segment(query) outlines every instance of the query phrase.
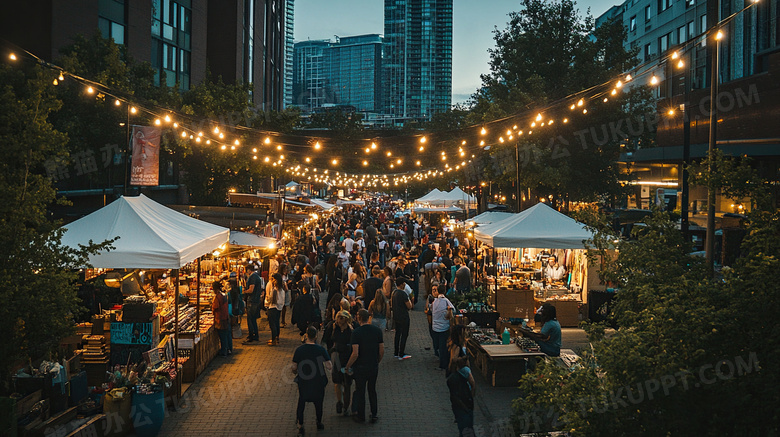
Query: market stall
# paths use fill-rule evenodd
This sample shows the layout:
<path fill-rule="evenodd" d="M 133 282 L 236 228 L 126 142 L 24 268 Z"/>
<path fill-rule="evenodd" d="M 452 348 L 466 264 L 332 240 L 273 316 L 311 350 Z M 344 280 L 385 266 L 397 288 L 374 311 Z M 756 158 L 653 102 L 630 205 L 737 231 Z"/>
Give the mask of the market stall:
<path fill-rule="evenodd" d="M 497 309 L 504 319 L 532 319 L 536 308 L 545 302 L 555 303 L 558 314 L 558 319 L 562 326 L 577 326 L 582 319 L 581 312 L 582 305 L 587 303 L 588 273 L 589 266 L 584 242 L 592 237 L 592 233 L 581 224 L 543 203 L 539 203 L 533 207 L 500 221 L 477 228 L 474 233 L 476 239 L 485 245 L 481 249 L 488 283 L 494 291 L 493 298 Z M 547 261 L 552 255 L 556 257 L 565 274 L 553 281 L 546 273 Z"/>
<path fill-rule="evenodd" d="M 102 375 L 104 381 L 89 381 L 96 384 L 104 383 L 109 364 L 121 374 L 133 374 L 129 369 L 148 368 L 153 377 L 151 382 L 140 379 L 136 390 L 147 396 L 155 385 L 156 375 L 170 374 L 174 389 L 173 395 L 180 396 L 182 375 L 196 361 L 210 360 L 216 353 L 216 347 L 198 353 L 194 346 L 200 342 L 203 346 L 218 344 L 212 324 L 214 320 L 209 313 L 200 310 L 211 301 L 203 297 L 213 276 L 202 278 L 198 266 L 201 256 L 227 246 L 230 230 L 186 216 L 141 195 L 137 197 L 123 197 L 93 213 L 65 226 L 62 244 L 74 248 L 93 242 L 113 240 L 113 248 L 91 255 L 88 261 L 89 267 L 99 269 L 130 269 L 130 273 L 119 277 L 120 282 L 133 278 L 139 293 L 126 298 L 119 309 L 106 311 L 102 314 L 106 329 L 92 327 L 90 336 L 85 339 L 87 356 L 92 356 L 92 375 Z"/>

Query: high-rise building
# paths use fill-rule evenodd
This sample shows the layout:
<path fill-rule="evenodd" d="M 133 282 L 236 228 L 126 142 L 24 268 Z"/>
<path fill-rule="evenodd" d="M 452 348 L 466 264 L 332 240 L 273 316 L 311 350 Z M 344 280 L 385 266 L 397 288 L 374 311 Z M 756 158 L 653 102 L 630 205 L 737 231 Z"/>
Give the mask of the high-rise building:
<path fill-rule="evenodd" d="M 382 79 L 381 63 L 382 59 L 382 38 L 379 34 L 359 35 L 361 36 L 342 37 L 328 47 L 324 49 L 328 80 L 332 90 L 334 99 L 337 104 L 353 106 L 358 112 L 376 112 L 380 110 L 382 105 L 381 85 Z"/>
<path fill-rule="evenodd" d="M 327 103 L 335 103 L 327 78 L 327 66 L 325 62 L 324 50 L 330 45 L 330 40 L 311 40 L 299 42 L 294 45 L 293 76 L 293 104 L 305 111 L 310 111 Z"/>
<path fill-rule="evenodd" d="M 284 108 L 293 104 L 293 80 L 294 36 L 294 0 L 287 0 L 285 12 L 285 43 L 284 47 L 285 51 L 284 82 Z"/>
<path fill-rule="evenodd" d="M 385 0 L 384 23 L 384 55 L 383 66 L 385 78 L 385 112 L 400 119 L 429 119 L 433 114 L 449 110 L 451 106 L 452 78 L 452 40 L 453 0 Z"/>
<path fill-rule="evenodd" d="M 208 67 L 214 76 L 222 76 L 226 82 L 245 82 L 254 84 L 253 104 L 264 109 L 281 109 L 283 92 L 282 88 L 285 3 L 292 0 L 246 0 L 225 2 L 216 0 L 160 0 L 140 1 L 118 0 L 82 1 L 43 0 L 17 3 L 15 13 L 0 14 L 0 35 L 5 39 L 49 61 L 54 61 L 59 55 L 59 49 L 72 43 L 73 37 L 80 34 L 88 37 L 98 30 L 105 36 L 124 46 L 129 54 L 137 61 L 149 62 L 156 71 L 156 84 L 171 86 L 177 85 L 185 91 L 204 79 Z"/>

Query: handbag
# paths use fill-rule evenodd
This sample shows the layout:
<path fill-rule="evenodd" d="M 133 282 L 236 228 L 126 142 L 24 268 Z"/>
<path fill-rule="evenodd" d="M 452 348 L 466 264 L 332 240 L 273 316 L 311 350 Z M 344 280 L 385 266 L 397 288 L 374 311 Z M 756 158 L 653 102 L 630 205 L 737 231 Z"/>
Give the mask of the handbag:
<path fill-rule="evenodd" d="M 235 339 L 239 339 L 243 337 L 243 334 L 240 322 L 240 318 L 234 316 L 231 321 L 232 327 L 232 338 Z M 233 319 L 235 319 L 235 323 L 234 321 Z"/>

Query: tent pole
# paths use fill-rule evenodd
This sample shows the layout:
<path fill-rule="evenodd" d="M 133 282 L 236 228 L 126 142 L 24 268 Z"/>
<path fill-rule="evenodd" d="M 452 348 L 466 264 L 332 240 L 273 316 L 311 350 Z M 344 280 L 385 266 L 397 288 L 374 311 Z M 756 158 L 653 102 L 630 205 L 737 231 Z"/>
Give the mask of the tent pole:
<path fill-rule="evenodd" d="M 172 271 L 174 294 L 175 317 L 174 338 L 174 366 L 176 373 L 176 384 L 175 382 L 177 399 L 181 397 L 181 375 L 179 374 L 178 363 L 178 347 L 179 325 L 178 285 L 179 277 L 179 269 L 175 269 Z"/>
<path fill-rule="evenodd" d="M 197 287 L 196 296 L 196 333 L 200 333 L 200 290 L 201 258 L 203 257 L 198 257 L 197 260 L 196 289 Z"/>

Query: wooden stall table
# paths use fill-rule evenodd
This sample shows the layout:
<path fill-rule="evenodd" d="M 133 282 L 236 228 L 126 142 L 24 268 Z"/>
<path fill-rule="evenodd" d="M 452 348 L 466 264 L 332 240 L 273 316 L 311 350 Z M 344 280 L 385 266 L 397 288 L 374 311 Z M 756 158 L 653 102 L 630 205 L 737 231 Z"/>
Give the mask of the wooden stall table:
<path fill-rule="evenodd" d="M 471 360 L 472 366 L 479 370 L 488 382 L 494 387 L 511 386 L 517 386 L 519 379 L 526 373 L 526 359 L 534 357 L 546 357 L 543 352 L 528 352 L 524 351 L 514 344 L 502 345 L 481 345 L 471 337 L 467 342 L 467 347 Z"/>

